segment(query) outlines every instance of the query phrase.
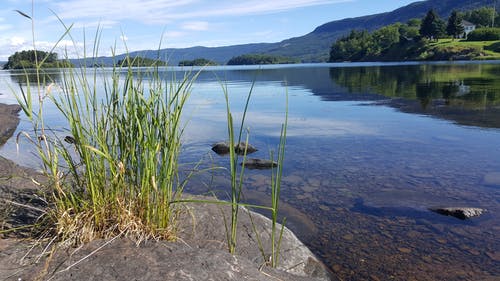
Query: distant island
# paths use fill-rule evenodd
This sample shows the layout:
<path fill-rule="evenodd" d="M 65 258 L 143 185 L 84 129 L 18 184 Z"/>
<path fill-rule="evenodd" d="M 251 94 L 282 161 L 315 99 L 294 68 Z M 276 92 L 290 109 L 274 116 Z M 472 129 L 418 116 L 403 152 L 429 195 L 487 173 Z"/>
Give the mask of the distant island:
<path fill-rule="evenodd" d="M 41 51 L 42 50 L 28 50 L 26 51 L 21 51 L 15 53 L 9 57 L 7 63 L 3 65 L 3 69 L 23 69 L 36 68 L 38 64 L 38 66 L 42 68 L 61 68 L 72 67 L 74 66 L 70 61 L 66 60 L 59 60 L 57 53 Z"/>
<path fill-rule="evenodd" d="M 275 64 L 291 64 L 300 62 L 296 59 L 280 56 L 276 56 L 261 54 L 244 54 L 246 55 L 237 56 L 230 59 L 227 63 L 227 65 L 254 65 Z"/>
<path fill-rule="evenodd" d="M 214 66 L 219 64 L 215 62 L 214 61 L 203 58 L 196 58 L 198 59 L 190 60 L 184 60 L 179 62 L 178 65 L 179 66 Z"/>
<path fill-rule="evenodd" d="M 160 66 L 164 66 L 168 65 L 163 61 L 161 60 L 137 56 L 133 57 L 127 57 L 123 59 L 117 61 L 117 66 L 126 67 L 130 66 L 133 67 L 145 67 Z"/>

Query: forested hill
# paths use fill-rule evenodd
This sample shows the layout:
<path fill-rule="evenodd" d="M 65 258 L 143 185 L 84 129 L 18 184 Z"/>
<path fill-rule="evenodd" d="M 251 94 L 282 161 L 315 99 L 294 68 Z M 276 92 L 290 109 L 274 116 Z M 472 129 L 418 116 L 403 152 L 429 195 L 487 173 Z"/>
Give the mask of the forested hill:
<path fill-rule="evenodd" d="M 294 38 L 281 42 L 281 47 L 266 53 L 285 56 L 296 57 L 306 61 L 327 61 L 332 43 L 342 36 L 347 34 L 354 29 L 361 30 L 365 29 L 371 31 L 375 30 L 383 26 L 398 22 L 404 23 L 413 18 L 423 18 L 428 10 L 435 9 L 441 17 L 446 18 L 451 14 L 452 10 L 470 10 L 480 7 L 492 5 L 492 0 L 430 0 L 415 2 L 390 12 L 377 14 L 354 18 L 350 18 L 329 22 L 318 27 L 313 31 L 305 36 Z M 302 47 L 305 52 L 299 52 Z"/>
<path fill-rule="evenodd" d="M 132 56 L 138 55 L 151 58 L 167 59 L 170 65 L 177 65 L 179 61 L 203 58 L 224 64 L 233 57 L 245 54 L 259 54 L 273 55 L 293 58 L 303 62 L 321 62 L 328 61 L 330 47 L 338 38 L 349 33 L 353 29 L 366 29 L 371 31 L 396 22 L 405 22 L 413 18 L 422 18 L 429 9 L 434 8 L 440 16 L 446 18 L 454 10 L 469 10 L 484 6 L 492 6 L 494 0 L 428 0 L 413 3 L 390 12 L 360 17 L 333 21 L 320 26 L 310 33 L 303 36 L 292 38 L 276 43 L 261 43 L 237 45 L 221 47 L 197 47 L 174 49 L 170 48 L 157 51 L 142 51 L 132 52 Z M 111 58 L 99 58 L 100 62 L 108 65 L 112 63 Z M 500 10 L 500 2 L 499 0 L 496 8 Z"/>
<path fill-rule="evenodd" d="M 423 18 L 430 9 L 434 9 L 442 18 L 447 18 L 452 10 L 470 10 L 485 6 L 492 6 L 493 2 L 492 0 L 430 0 L 424 1 L 415 2 L 390 12 L 354 18 L 350 18 L 329 22 L 318 27 L 311 33 L 336 33 L 341 32 L 344 34 L 353 29 L 361 29 L 374 30 L 386 25 L 398 22 L 404 23 L 413 18 Z"/>

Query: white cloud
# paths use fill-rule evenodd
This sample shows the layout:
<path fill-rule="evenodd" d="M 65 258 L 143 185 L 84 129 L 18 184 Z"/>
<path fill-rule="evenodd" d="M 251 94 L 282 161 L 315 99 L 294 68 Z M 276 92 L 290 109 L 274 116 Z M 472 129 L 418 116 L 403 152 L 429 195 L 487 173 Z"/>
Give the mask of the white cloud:
<path fill-rule="evenodd" d="M 251 0 L 249 1 L 236 1 L 222 2 L 225 4 L 206 11 L 200 10 L 190 14 L 192 15 L 201 16 L 205 13 L 211 16 L 220 16 L 225 15 L 234 16 L 258 14 L 264 14 L 275 13 L 293 9 L 302 8 L 310 6 L 348 2 L 353 0 L 277 0 L 271 1 Z"/>
<path fill-rule="evenodd" d="M 127 36 L 123 35 L 121 35 L 120 38 L 121 41 L 128 41 L 129 38 Z"/>
<path fill-rule="evenodd" d="M 73 24 L 73 28 L 85 28 L 87 29 L 92 28 L 107 29 L 112 28 L 117 25 L 119 25 L 119 21 L 109 20 L 100 20 L 96 21 L 80 21 L 76 22 Z"/>
<path fill-rule="evenodd" d="M 118 2 L 114 0 L 89 0 L 85 1 L 77 0 L 65 0 L 55 3 L 55 11 L 62 19 L 89 18 L 95 18 L 107 20 L 121 20 L 125 19 L 148 23 L 168 22 L 169 14 L 173 13 L 174 9 L 180 7 L 192 4 L 197 1 L 191 0 L 130 0 Z"/>
<path fill-rule="evenodd" d="M 82 55 L 84 44 L 80 42 L 74 42 L 70 40 L 62 40 L 58 42 L 48 41 L 36 41 L 35 43 L 36 49 L 46 51 L 50 51 L 53 49 L 54 52 L 58 53 L 60 58 L 64 58 L 67 56 L 71 58 L 77 57 L 77 55 Z M 0 60 L 7 60 L 9 56 L 16 52 L 26 50 L 33 50 L 33 42 L 22 37 L 18 36 L 15 36 L 3 41 L 6 43 L 0 43 Z"/>
<path fill-rule="evenodd" d="M 168 40 L 170 38 L 179 38 L 185 36 L 186 33 L 185 32 L 177 31 L 167 31 L 164 35 L 163 37 Z"/>
<path fill-rule="evenodd" d="M 151 24 L 158 23 L 168 23 L 174 20 L 201 18 L 224 16 L 237 16 L 275 13 L 284 11 L 312 6 L 349 2 L 354 0 L 283 0 L 265 1 L 259 0 L 237 1 L 228 0 L 214 1 L 178 0 L 129 0 L 118 3 L 114 0 L 88 0 L 84 1 L 78 0 L 60 0 L 54 4 L 56 13 L 63 19 L 90 18 L 95 18 L 109 21 L 130 20 Z"/>
<path fill-rule="evenodd" d="M 209 23 L 204 21 L 194 21 L 190 22 L 187 22 L 183 24 L 182 25 L 182 29 L 196 31 L 205 31 L 209 29 Z"/>
<path fill-rule="evenodd" d="M 12 29 L 12 25 L 8 24 L 1 24 L 0 27 L 0 31 L 4 31 Z"/>
<path fill-rule="evenodd" d="M 25 39 L 21 37 L 15 37 L 17 36 L 10 38 L 10 46 L 13 47 L 18 47 L 23 45 L 27 42 L 26 41 Z"/>

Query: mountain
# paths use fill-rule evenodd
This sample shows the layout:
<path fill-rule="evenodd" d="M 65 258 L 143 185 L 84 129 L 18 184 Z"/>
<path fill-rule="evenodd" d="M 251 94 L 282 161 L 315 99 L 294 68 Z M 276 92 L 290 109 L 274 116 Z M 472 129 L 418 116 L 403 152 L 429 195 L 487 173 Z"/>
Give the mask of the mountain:
<path fill-rule="evenodd" d="M 180 60 L 192 60 L 198 58 L 204 58 L 224 64 L 232 57 L 251 53 L 257 53 L 290 57 L 298 59 L 303 62 L 324 62 L 328 60 L 330 47 L 340 37 L 347 34 L 353 29 L 365 29 L 371 31 L 396 22 L 405 22 L 413 18 L 423 18 L 428 10 L 433 9 L 443 18 L 447 18 L 453 9 L 463 11 L 493 5 L 493 0 L 428 0 L 413 3 L 390 12 L 333 21 L 324 24 L 318 27 L 310 33 L 303 36 L 288 39 L 275 43 L 260 43 L 215 47 L 167 48 L 167 49 L 130 52 L 131 56 L 144 56 L 150 58 L 159 58 L 168 61 L 170 65 L 177 65 Z M 112 64 L 111 58 L 99 58 L 98 61 L 108 65 Z M 116 60 L 122 59 L 126 55 L 119 55 Z M 496 7 L 500 9 L 500 2 Z M 79 61 L 73 61 L 76 65 Z"/>

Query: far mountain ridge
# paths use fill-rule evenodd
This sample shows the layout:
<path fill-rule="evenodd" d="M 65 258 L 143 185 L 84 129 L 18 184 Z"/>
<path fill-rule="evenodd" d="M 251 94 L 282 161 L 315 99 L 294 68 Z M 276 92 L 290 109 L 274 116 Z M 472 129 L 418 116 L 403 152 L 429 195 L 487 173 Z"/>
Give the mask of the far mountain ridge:
<path fill-rule="evenodd" d="M 177 65 L 179 61 L 203 58 L 224 64 L 233 57 L 245 54 L 262 54 L 282 56 L 295 58 L 302 62 L 328 62 L 330 47 L 337 39 L 347 34 L 354 29 L 364 29 L 372 31 L 383 26 L 399 22 L 405 22 L 413 18 L 422 18 L 428 10 L 433 9 L 443 18 L 447 18 L 453 10 L 463 11 L 486 6 L 492 6 L 493 0 L 428 0 L 415 2 L 389 12 L 332 21 L 319 26 L 306 35 L 287 39 L 277 43 L 256 43 L 235 45 L 219 47 L 208 47 L 198 46 L 186 48 L 169 48 L 158 50 L 144 50 L 131 52 L 129 56 L 142 56 L 154 59 L 158 58 L 168 61 L 168 65 Z M 111 58 L 102 57 L 97 60 L 106 65 L 111 65 L 113 62 Z M 123 58 L 125 54 L 115 57 L 116 61 Z M 499 3 L 496 8 L 500 8 Z"/>

